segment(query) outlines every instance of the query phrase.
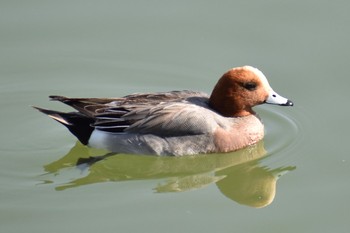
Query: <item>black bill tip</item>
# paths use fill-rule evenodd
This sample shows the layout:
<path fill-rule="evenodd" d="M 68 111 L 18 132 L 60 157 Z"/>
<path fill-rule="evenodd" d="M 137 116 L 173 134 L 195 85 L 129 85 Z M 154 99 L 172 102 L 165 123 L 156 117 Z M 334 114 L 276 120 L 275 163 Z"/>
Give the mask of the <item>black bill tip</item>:
<path fill-rule="evenodd" d="M 291 100 L 287 100 L 287 102 L 283 104 L 280 105 L 282 106 L 294 106 L 294 104 Z"/>

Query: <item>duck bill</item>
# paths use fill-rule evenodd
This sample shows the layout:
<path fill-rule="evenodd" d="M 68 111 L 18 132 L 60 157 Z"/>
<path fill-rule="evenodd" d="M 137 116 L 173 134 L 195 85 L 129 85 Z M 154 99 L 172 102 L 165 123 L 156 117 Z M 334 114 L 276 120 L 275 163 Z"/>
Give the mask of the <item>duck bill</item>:
<path fill-rule="evenodd" d="M 271 91 L 268 97 L 265 101 L 265 103 L 277 105 L 284 106 L 292 106 L 294 105 L 292 101 L 288 99 L 281 96 L 272 90 Z"/>

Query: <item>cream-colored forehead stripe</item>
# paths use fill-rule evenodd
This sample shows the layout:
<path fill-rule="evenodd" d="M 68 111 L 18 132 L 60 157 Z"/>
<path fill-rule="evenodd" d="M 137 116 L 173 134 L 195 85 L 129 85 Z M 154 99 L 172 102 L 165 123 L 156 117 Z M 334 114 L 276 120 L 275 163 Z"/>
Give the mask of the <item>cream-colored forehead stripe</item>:
<path fill-rule="evenodd" d="M 245 68 L 256 74 L 259 78 L 263 84 L 267 89 L 271 89 L 271 88 L 267 79 L 265 75 L 258 69 L 254 67 L 250 66 L 244 66 L 244 68 Z"/>

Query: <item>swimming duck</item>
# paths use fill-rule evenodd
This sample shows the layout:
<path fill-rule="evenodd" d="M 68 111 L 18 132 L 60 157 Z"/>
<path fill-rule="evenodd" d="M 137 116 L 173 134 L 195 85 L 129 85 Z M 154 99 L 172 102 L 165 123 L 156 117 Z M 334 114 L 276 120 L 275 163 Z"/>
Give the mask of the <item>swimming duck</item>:
<path fill-rule="evenodd" d="M 66 113 L 36 107 L 35 108 L 67 127 L 71 133 L 75 135 L 82 144 L 107 150 L 118 153 L 154 155 L 170 155 L 179 156 L 206 153 L 218 153 L 235 151 L 256 143 L 264 137 L 264 126 L 252 107 L 265 103 L 287 106 L 293 106 L 293 102 L 277 94 L 270 86 L 264 74 L 256 68 L 249 66 L 245 66 L 230 69 L 219 79 L 210 96 L 205 93 L 188 90 L 152 93 L 133 94 L 118 98 L 70 98 L 62 96 L 50 96 L 51 100 L 59 101 L 72 107 L 78 111 Z"/>

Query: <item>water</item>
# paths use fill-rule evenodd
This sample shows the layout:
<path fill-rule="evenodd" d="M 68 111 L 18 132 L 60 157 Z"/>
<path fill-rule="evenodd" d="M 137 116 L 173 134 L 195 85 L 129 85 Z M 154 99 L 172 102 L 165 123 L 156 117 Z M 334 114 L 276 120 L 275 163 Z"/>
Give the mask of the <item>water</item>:
<path fill-rule="evenodd" d="M 347 101 L 350 97 L 348 90 L 349 32 L 349 3 L 342 1 L 333 2 L 323 1 L 223 1 L 219 2 L 201 1 L 127 1 L 72 1 L 46 2 L 30 0 L 21 2 L 5 1 L 0 2 L 0 100 L 1 112 L 0 155 L 2 159 L 0 166 L 0 223 L 2 232 L 97 232 L 234 232 L 349 232 L 349 150 L 347 146 L 349 127 Z M 48 101 L 47 96 L 54 94 L 81 97 L 105 97 L 122 96 L 130 93 L 189 89 L 210 92 L 219 77 L 229 68 L 246 64 L 259 67 L 268 78 L 274 90 L 294 101 L 295 107 L 289 108 L 267 105 L 256 108 L 266 126 L 266 137 L 262 143 L 238 152 L 222 155 L 179 158 L 165 158 L 121 155 L 109 157 L 90 166 L 74 166 L 78 158 L 101 155 L 106 152 L 84 147 L 60 125 L 29 107 L 34 105 L 62 110 L 70 110 L 66 106 Z"/>

